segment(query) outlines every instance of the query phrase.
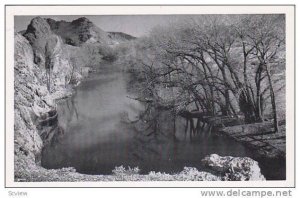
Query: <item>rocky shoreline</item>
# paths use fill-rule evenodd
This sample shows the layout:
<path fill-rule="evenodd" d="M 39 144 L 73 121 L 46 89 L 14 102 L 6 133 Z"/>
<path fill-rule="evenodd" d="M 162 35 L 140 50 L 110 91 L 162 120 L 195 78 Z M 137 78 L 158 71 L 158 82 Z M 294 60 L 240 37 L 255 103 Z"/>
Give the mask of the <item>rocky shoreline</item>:
<path fill-rule="evenodd" d="M 48 182 L 59 181 L 63 182 L 96 181 L 170 181 L 263 181 L 267 179 L 262 175 L 257 162 L 247 157 L 236 157 L 226 156 L 222 157 L 215 154 L 208 156 L 202 160 L 203 165 L 211 171 L 200 171 L 192 167 L 186 167 L 180 172 L 176 174 L 171 174 L 152 171 L 145 175 L 139 174 L 139 171 L 137 167 L 133 169 L 129 168 L 127 169 L 122 166 L 121 167 L 117 167 L 113 170 L 111 175 L 89 175 L 77 173 L 75 169 L 71 167 L 56 169 L 46 169 L 38 165 L 33 160 L 28 160 L 25 156 L 21 154 L 16 162 L 16 167 L 18 167 L 15 171 L 16 176 L 15 181 L 18 182 Z"/>

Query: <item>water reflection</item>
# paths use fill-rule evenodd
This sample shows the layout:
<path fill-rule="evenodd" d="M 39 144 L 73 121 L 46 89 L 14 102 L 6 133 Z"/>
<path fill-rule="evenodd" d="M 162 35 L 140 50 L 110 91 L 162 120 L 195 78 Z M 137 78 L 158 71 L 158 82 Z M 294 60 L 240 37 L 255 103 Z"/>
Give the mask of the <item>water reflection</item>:
<path fill-rule="evenodd" d="M 121 72 L 103 72 L 100 74 L 94 74 L 77 88 L 76 92 L 72 97 L 67 100 L 60 102 L 58 110 L 59 116 L 60 133 L 55 139 L 55 143 L 49 145 L 43 149 L 42 160 L 42 166 L 49 168 L 75 167 L 78 172 L 90 174 L 110 174 L 114 167 L 122 165 L 134 167 L 138 166 L 143 174 L 152 171 L 158 171 L 172 173 L 181 171 L 184 166 L 195 167 L 202 170 L 201 161 L 206 155 L 214 153 L 221 155 L 242 156 L 251 156 L 251 152 L 240 144 L 228 138 L 216 135 L 208 132 L 208 127 L 196 122 L 194 127 L 184 119 L 178 116 L 173 111 L 166 111 L 152 106 L 148 106 L 129 98 L 135 98 L 132 94 L 128 93 L 126 85 L 128 81 L 128 76 Z M 198 125 L 197 129 L 194 128 Z"/>

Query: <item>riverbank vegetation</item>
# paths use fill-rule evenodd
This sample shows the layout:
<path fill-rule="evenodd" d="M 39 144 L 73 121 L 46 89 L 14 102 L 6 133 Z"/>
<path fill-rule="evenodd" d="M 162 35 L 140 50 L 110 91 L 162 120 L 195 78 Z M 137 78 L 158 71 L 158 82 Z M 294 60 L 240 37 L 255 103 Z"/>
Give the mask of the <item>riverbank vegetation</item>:
<path fill-rule="evenodd" d="M 280 129 L 278 125 L 279 120 L 285 119 L 285 15 L 235 15 L 229 16 L 209 15 L 198 17 L 194 17 L 187 19 L 183 22 L 164 27 L 158 27 L 152 30 L 150 36 L 137 40 L 126 64 L 128 71 L 133 72 L 136 79 L 139 83 L 139 89 L 140 97 L 135 99 L 145 103 L 155 104 L 157 108 L 164 108 L 173 111 L 175 116 L 180 115 L 186 118 L 190 124 L 197 126 L 200 120 L 205 122 L 206 117 L 221 117 L 223 123 L 234 118 L 246 124 L 268 122 L 273 122 L 271 131 L 277 133 Z M 194 118 L 199 121 L 193 123 Z"/>

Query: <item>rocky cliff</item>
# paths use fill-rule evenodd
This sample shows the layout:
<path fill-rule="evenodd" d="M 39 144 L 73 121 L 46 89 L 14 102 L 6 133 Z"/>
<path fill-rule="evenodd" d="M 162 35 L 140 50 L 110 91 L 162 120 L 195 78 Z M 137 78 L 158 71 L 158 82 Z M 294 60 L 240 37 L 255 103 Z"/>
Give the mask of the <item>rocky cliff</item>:
<path fill-rule="evenodd" d="M 20 33 L 15 34 L 14 71 L 14 98 L 15 102 L 14 107 L 15 122 L 14 126 L 15 132 L 14 140 L 15 150 L 15 178 L 22 178 L 22 174 L 26 172 L 25 169 L 31 169 L 28 167 L 35 167 L 36 163 L 39 163 L 39 157 L 47 136 L 43 136 L 44 130 L 41 123 L 46 120 L 51 116 L 55 115 L 55 111 L 56 107 L 55 100 L 70 95 L 73 87 L 79 82 L 82 77 L 79 68 L 74 65 L 71 60 L 75 54 L 70 53 L 71 50 L 63 41 L 61 37 L 53 32 L 46 20 L 37 17 L 32 20 L 22 37 Z M 47 50 L 51 52 L 51 70 L 46 69 Z M 47 78 L 49 70 L 51 72 L 51 76 Z M 51 125 L 47 127 L 51 130 Z"/>
<path fill-rule="evenodd" d="M 15 34 L 14 71 L 14 98 L 15 102 L 14 107 L 15 122 L 14 126 L 15 130 L 14 142 L 15 150 L 15 177 L 18 181 L 23 179 L 30 180 L 32 174 L 47 174 L 47 170 L 38 165 L 43 145 L 49 142 L 55 130 L 59 130 L 57 125 L 56 100 L 72 94 L 72 88 L 80 83 L 80 81 L 87 73 L 90 66 L 99 65 L 104 56 L 100 52 L 109 49 L 108 45 L 112 44 L 112 38 L 109 38 L 107 33 L 97 27 L 90 21 L 86 18 L 80 18 L 70 22 L 52 20 L 39 17 L 35 17 L 30 23 L 26 30 Z"/>
<path fill-rule="evenodd" d="M 14 91 L 15 102 L 14 106 L 15 124 L 14 128 L 15 132 L 15 152 L 17 154 L 21 154 L 17 151 L 21 151 L 25 155 L 34 160 L 34 156 L 40 152 L 43 144 L 41 139 L 36 128 L 35 121 L 38 115 L 49 110 L 53 105 L 47 96 L 49 94 L 45 86 L 41 82 L 42 76 L 42 72 L 39 72 L 40 68 L 33 61 L 34 57 L 32 48 L 28 41 L 21 35 L 17 34 L 15 37 L 15 50 L 14 79 L 15 79 L 14 83 L 15 93 Z"/>

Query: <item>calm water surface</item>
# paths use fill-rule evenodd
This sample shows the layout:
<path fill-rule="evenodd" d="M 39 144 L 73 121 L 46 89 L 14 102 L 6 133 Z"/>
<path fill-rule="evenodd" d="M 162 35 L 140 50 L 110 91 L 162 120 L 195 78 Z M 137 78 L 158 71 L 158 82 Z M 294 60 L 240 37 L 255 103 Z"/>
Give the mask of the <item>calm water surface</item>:
<path fill-rule="evenodd" d="M 173 136 L 163 135 L 159 136 L 155 139 L 143 134 L 136 129 L 133 124 L 129 124 L 128 121 L 136 120 L 138 115 L 144 108 L 142 104 L 137 101 L 131 99 L 127 96 L 134 97 L 126 91 L 129 78 L 127 74 L 117 71 L 113 71 L 109 68 L 105 68 L 99 73 L 93 74 L 78 87 L 75 94 L 70 98 L 59 103 L 59 122 L 64 131 L 57 141 L 44 148 L 42 155 L 42 166 L 49 168 L 75 167 L 78 172 L 89 174 L 111 174 L 113 169 L 119 165 L 134 167 L 138 166 L 141 170 L 141 173 L 147 173 L 150 171 L 158 171 L 170 173 L 180 172 L 185 166 L 194 167 L 201 169 L 201 160 L 207 155 L 215 153 L 220 155 L 243 156 L 252 156 L 250 151 L 238 142 L 223 136 L 218 136 L 204 132 L 200 133 L 191 139 L 184 136 L 184 120 L 177 119 L 175 140 Z M 259 161 L 261 167 L 265 176 L 269 179 L 281 179 L 285 177 L 285 171 L 282 171 L 283 164 L 275 166 L 274 164 L 266 161 Z"/>

